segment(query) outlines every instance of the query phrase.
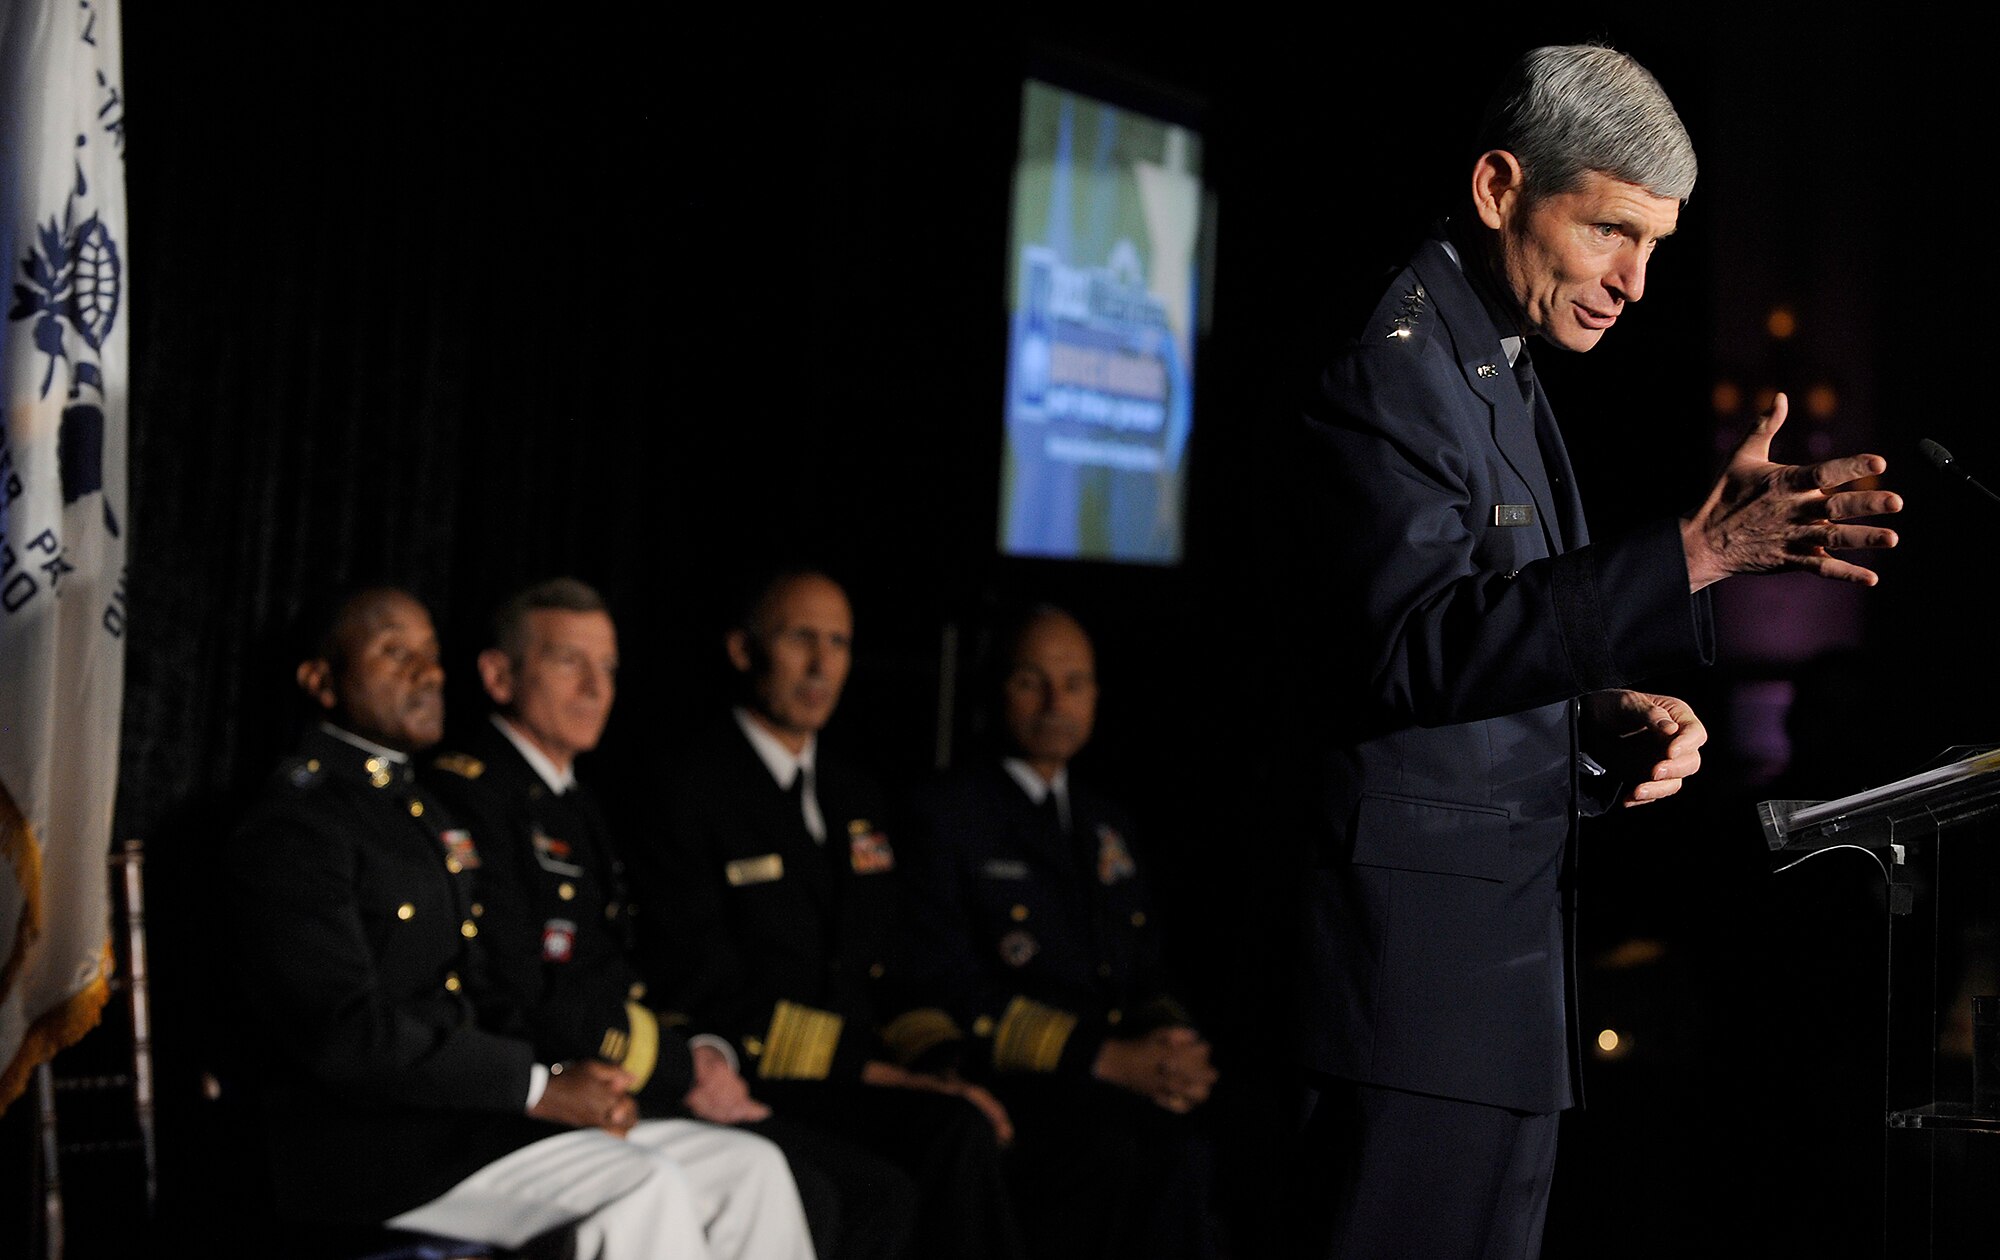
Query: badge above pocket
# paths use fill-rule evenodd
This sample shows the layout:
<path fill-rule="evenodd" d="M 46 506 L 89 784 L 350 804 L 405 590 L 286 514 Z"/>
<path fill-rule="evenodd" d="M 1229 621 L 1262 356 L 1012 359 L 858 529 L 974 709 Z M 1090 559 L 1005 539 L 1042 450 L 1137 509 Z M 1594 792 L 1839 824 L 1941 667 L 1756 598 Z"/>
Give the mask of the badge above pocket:
<path fill-rule="evenodd" d="M 893 870 L 895 865 L 893 851 L 885 834 L 871 826 L 867 820 L 855 820 L 849 823 L 851 868 L 857 874 L 881 873 Z"/>

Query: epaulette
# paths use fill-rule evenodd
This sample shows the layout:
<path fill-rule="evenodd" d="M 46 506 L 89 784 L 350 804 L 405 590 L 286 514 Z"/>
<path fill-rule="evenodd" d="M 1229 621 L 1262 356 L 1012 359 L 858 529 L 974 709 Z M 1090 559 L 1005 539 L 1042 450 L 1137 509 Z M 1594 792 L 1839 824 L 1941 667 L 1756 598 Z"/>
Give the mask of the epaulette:
<path fill-rule="evenodd" d="M 298 789 L 305 789 L 318 783 L 323 775 L 323 766 L 317 758 L 305 757 L 291 757 L 280 764 L 277 774 L 283 781 Z"/>
<path fill-rule="evenodd" d="M 433 764 L 437 769 L 449 772 L 469 780 L 475 780 L 483 774 L 484 768 L 483 762 L 468 754 L 460 753 L 449 753 L 435 759 Z"/>

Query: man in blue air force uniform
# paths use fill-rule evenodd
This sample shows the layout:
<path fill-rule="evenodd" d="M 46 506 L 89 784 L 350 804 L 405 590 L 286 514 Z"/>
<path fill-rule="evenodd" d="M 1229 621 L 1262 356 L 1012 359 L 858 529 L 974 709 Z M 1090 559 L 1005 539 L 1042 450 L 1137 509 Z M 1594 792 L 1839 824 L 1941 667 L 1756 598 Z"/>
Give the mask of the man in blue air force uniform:
<path fill-rule="evenodd" d="M 1312 859 L 1300 991 L 1303 1058 L 1318 1088 L 1308 1137 L 1334 1172 L 1334 1255 L 1532 1256 L 1538 1253 L 1554 1158 L 1557 1114 L 1576 1100 L 1576 1016 L 1566 955 L 1577 815 L 1661 800 L 1698 768 L 1705 729 L 1683 700 L 1630 689 L 1643 676 L 1707 662 L 1714 650 L 1706 585 L 1733 574 L 1795 569 L 1871 585 L 1876 575 L 1829 554 L 1830 549 L 1893 546 L 1891 531 L 1842 521 L 1899 510 L 1898 496 L 1848 485 L 1886 467 L 1872 454 L 1793 468 L 1767 458 L 1786 406 L 1781 395 L 1696 512 L 1613 539 L 1592 539 L 1528 342 L 1586 352 L 1643 293 L 1652 250 L 1673 231 L 1696 174 L 1692 144 L 1656 80 L 1622 53 L 1598 46 L 1536 49 L 1517 63 L 1487 112 L 1463 206 L 1392 281 L 1358 335 L 1335 355 L 1307 417 L 1300 460 L 1307 599 L 1306 820 Z"/>

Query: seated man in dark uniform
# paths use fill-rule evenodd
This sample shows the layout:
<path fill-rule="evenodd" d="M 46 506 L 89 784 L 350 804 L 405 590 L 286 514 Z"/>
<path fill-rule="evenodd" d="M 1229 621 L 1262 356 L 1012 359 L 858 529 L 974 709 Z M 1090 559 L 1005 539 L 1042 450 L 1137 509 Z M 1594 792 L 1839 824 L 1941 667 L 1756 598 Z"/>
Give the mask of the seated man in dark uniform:
<path fill-rule="evenodd" d="M 362 590 L 341 603 L 295 678 L 324 718 L 283 766 L 223 854 L 219 913 L 229 915 L 243 1028 L 237 1042 L 258 1101 L 272 1198 L 281 1218 L 308 1223 L 387 1226 L 516 1247 L 556 1230 L 573 1229 L 576 1255 L 606 1257 L 729 1257 L 810 1260 L 813 1249 L 784 1156 L 761 1137 L 689 1120 L 638 1120 L 627 1071 L 604 1062 L 539 1055 L 507 997 L 489 982 L 473 876 L 481 861 L 478 843 L 414 777 L 410 759 L 440 739 L 444 709 L 437 640 L 425 607 L 402 590 Z"/>
<path fill-rule="evenodd" d="M 842 587 L 817 572 L 787 572 L 771 580 L 748 601 L 724 645 L 744 688 L 743 702 L 674 767 L 668 781 L 666 822 L 651 844 L 630 854 L 640 903 L 639 934 L 647 981 L 699 1026 L 724 1029 L 743 1051 L 746 1075 L 780 1114 L 842 1133 L 894 1161 L 916 1177 L 921 1197 L 915 1254 L 924 1257 L 1016 1257 L 1023 1254 L 999 1160 L 998 1142 L 1010 1135 L 1003 1110 L 979 1087 L 911 1072 L 891 1062 L 877 1032 L 897 899 L 896 853 L 884 827 L 884 802 L 869 778 L 819 748 L 818 734 L 836 708 L 848 672 L 853 631 L 852 611 Z"/>
<path fill-rule="evenodd" d="M 491 642 L 476 659 L 481 682 L 496 710 L 464 736 L 460 748 L 433 758 L 424 778 L 479 838 L 482 860 L 477 883 L 485 912 L 480 925 L 495 982 L 523 1009 L 539 1052 L 556 1059 L 594 1058 L 628 1070 L 642 1114 L 745 1125 L 779 1143 L 792 1161 L 821 1260 L 903 1257 L 915 1211 L 915 1187 L 900 1170 L 849 1143 L 770 1117 L 769 1107 L 752 1097 L 728 1039 L 690 1029 L 684 1016 L 659 1008 L 630 960 L 632 911 L 620 852 L 595 794 L 575 774 L 575 758 L 597 747 L 614 703 L 620 656 L 616 628 L 601 595 L 579 580 L 558 578 L 528 587 L 501 605 L 493 619 Z"/>
<path fill-rule="evenodd" d="M 1208 1257 L 1221 1254 L 1212 1200 L 1213 1155 L 1195 1116 L 1217 1079 L 1208 1044 L 1173 991 L 1163 956 L 1160 926 L 1126 812 L 1070 773 L 1070 762 L 1092 735 L 1098 691 L 1093 648 L 1081 625 L 1065 611 L 1041 606 L 1013 626 L 1000 645 L 1004 754 L 980 758 L 942 776 L 917 795 L 903 852 L 910 893 L 903 958 L 912 985 L 932 1004 L 904 1015 L 888 1032 L 906 1063 L 941 1064 L 992 1084 L 1018 1127 L 1009 1163 L 1036 1256 Z"/>

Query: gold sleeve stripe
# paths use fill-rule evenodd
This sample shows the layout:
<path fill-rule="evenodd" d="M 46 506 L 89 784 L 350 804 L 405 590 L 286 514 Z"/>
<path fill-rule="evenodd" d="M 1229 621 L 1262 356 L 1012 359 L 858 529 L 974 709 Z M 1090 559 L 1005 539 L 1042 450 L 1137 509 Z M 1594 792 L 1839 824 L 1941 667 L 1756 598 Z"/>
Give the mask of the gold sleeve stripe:
<path fill-rule="evenodd" d="M 1075 1015 L 1016 995 L 1006 1008 L 995 1034 L 993 1057 L 995 1069 L 1001 1071 L 1053 1072 L 1058 1065 L 1064 1048 L 1078 1021 Z"/>
<path fill-rule="evenodd" d="M 619 1056 L 620 1065 L 635 1078 L 628 1092 L 636 1094 L 647 1084 L 657 1065 L 659 1046 L 659 1025 L 656 1017 L 650 1010 L 636 1003 L 627 1003 L 626 1008 L 628 1018 L 629 1036 L 621 1035 L 620 1040 L 627 1043 L 625 1052 Z"/>
<path fill-rule="evenodd" d="M 765 1051 L 759 1063 L 759 1076 L 768 1079 L 826 1079 L 830 1072 L 834 1055 L 844 1024 L 844 1018 L 838 1014 L 783 1000 L 776 1004 L 765 1042 Z"/>
<path fill-rule="evenodd" d="M 612 1063 L 623 1063 L 629 1044 L 627 1032 L 617 1028 L 608 1028 L 601 1039 L 598 1057 Z"/>
<path fill-rule="evenodd" d="M 907 1066 L 938 1046 L 948 1042 L 963 1039 L 964 1033 L 946 1011 L 933 1007 L 912 1010 L 897 1017 L 883 1031 L 883 1040 L 897 1062 Z"/>

